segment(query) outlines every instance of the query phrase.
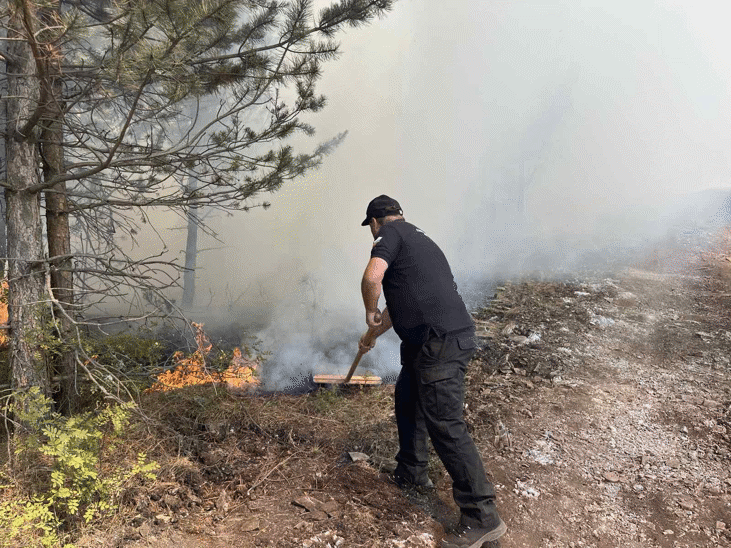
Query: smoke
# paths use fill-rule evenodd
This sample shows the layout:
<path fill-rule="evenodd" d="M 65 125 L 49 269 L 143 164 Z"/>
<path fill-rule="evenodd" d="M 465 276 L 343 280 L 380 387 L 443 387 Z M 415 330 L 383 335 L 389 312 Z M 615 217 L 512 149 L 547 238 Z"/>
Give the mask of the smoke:
<path fill-rule="evenodd" d="M 311 375 L 346 375 L 358 351 L 357 343 L 363 331 L 360 318 L 343 311 L 324 312 L 290 305 L 280 306 L 277 310 L 282 314 L 275 317 L 269 326 L 258 334 L 264 344 L 271 352 L 263 368 L 262 383 L 267 390 L 295 390 L 306 386 Z M 393 382 L 400 366 L 398 339 L 391 333 L 379 338 L 375 347 L 362 358 L 355 375 L 378 375 L 385 382 Z"/>
<path fill-rule="evenodd" d="M 469 304 L 477 306 L 489 291 L 491 280 L 543 267 L 571 271 L 588 261 L 629 252 L 664 236 L 681 218 L 691 221 L 713 209 L 725 194 L 703 194 L 706 205 L 693 206 L 692 192 L 729 187 L 731 165 L 730 105 L 731 71 L 723 53 L 731 49 L 731 36 L 724 27 L 730 11 L 716 2 L 567 0 L 552 2 L 420 2 L 401 0 L 385 19 L 341 35 L 342 57 L 326 66 L 319 90 L 328 97 L 328 106 L 310 120 L 318 135 L 296 143 L 310 150 L 347 130 L 348 135 L 316 172 L 289 184 L 270 198 L 272 209 L 211 220 L 225 246 L 213 241 L 199 259 L 199 302 L 209 293 L 214 308 L 233 300 L 240 309 L 261 311 L 252 321 L 270 351 L 271 382 L 278 386 L 305 371 L 343 373 L 352 361 L 358 338 L 365 329 L 359 284 L 372 245 L 369 230 L 360 226 L 368 201 L 383 192 L 399 200 L 409 221 L 423 229 L 444 249 Z M 396 342 L 393 338 L 364 366 L 385 377 L 398 370 Z M 302 312 L 314 298 L 315 315 Z M 316 280 L 315 294 L 301 281 Z"/>

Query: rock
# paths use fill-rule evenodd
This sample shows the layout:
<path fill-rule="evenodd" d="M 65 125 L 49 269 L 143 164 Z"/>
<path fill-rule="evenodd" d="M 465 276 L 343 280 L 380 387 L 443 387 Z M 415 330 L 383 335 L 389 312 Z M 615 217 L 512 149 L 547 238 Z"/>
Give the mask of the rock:
<path fill-rule="evenodd" d="M 532 498 L 536 498 L 540 495 L 540 491 L 528 483 L 517 480 L 516 483 L 516 487 L 514 490 L 515 493 L 526 497 Z"/>
<path fill-rule="evenodd" d="M 152 529 L 149 524 L 145 521 L 137 530 L 137 531 L 142 538 L 146 538 L 147 537 L 152 533 Z"/>
<path fill-rule="evenodd" d="M 159 523 L 167 524 L 171 522 L 171 517 L 166 514 L 159 514 L 155 515 L 155 520 Z"/>
<path fill-rule="evenodd" d="M 675 469 L 680 468 L 681 464 L 680 460 L 676 458 L 671 458 L 666 461 L 666 465 L 671 468 Z"/>
<path fill-rule="evenodd" d="M 678 505 L 682 508 L 686 510 L 692 510 L 695 508 L 695 504 L 691 498 L 687 496 L 682 496 L 678 501 Z"/>
<path fill-rule="evenodd" d="M 726 529 L 726 525 L 725 522 L 719 521 L 717 521 L 715 525 L 716 530 L 719 531 L 724 530 Z"/>
<path fill-rule="evenodd" d="M 361 452 L 349 452 L 348 454 L 350 458 L 353 462 L 364 461 L 368 461 L 370 457 L 366 454 Z"/>
<path fill-rule="evenodd" d="M 326 512 L 320 510 L 316 510 L 312 512 L 306 512 L 305 519 L 312 521 L 323 521 L 327 520 L 329 516 Z"/>
<path fill-rule="evenodd" d="M 337 517 L 341 514 L 340 505 L 337 501 L 333 500 L 322 502 L 307 495 L 304 495 L 292 501 L 292 504 L 302 507 L 308 512 L 308 518 L 316 520 L 326 519 L 329 517 Z"/>
<path fill-rule="evenodd" d="M 322 547 L 337 548 L 344 547 L 345 540 L 332 531 L 327 531 L 302 542 L 303 548 L 317 548 Z"/>
<path fill-rule="evenodd" d="M 254 516 L 250 516 L 248 517 L 239 519 L 237 524 L 234 521 L 234 528 L 242 533 L 247 532 L 255 531 L 260 529 L 260 523 L 258 518 Z"/>
<path fill-rule="evenodd" d="M 180 508 L 182 504 L 181 500 L 177 497 L 169 494 L 165 494 L 162 499 L 165 505 L 170 509 L 174 511 Z"/>
<path fill-rule="evenodd" d="M 603 478 L 607 481 L 612 483 L 616 483 L 620 482 L 621 478 L 620 475 L 615 472 L 609 471 L 610 472 L 605 472 Z"/>
<path fill-rule="evenodd" d="M 320 509 L 325 512 L 331 517 L 338 517 L 340 514 L 340 505 L 334 500 L 332 500 L 321 504 Z"/>
<path fill-rule="evenodd" d="M 296 505 L 301 507 L 310 512 L 314 512 L 318 510 L 319 502 L 312 499 L 309 496 L 305 495 L 292 501 L 292 503 Z"/>
<path fill-rule="evenodd" d="M 611 326 L 615 324 L 615 320 L 599 315 L 595 315 L 589 322 L 590 324 L 598 327 L 602 329 Z"/>
<path fill-rule="evenodd" d="M 528 343 L 529 342 L 529 338 L 524 336 L 518 335 L 510 335 L 509 338 L 510 341 L 517 344 L 518 345 L 523 345 Z"/>

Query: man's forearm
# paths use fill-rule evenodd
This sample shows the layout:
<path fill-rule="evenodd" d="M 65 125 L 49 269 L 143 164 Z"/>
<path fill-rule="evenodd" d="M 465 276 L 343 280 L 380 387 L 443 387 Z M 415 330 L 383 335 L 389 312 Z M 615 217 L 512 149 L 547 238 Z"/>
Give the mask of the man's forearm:
<path fill-rule="evenodd" d="M 381 291 L 381 284 L 370 280 L 364 277 L 361 284 L 362 296 L 366 312 L 372 312 L 377 310 Z"/>

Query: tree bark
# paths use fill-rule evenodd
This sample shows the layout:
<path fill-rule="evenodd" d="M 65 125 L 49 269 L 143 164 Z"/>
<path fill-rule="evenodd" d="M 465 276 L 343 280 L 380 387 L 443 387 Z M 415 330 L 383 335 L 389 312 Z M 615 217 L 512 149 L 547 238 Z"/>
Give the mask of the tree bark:
<path fill-rule="evenodd" d="M 52 291 L 56 301 L 54 307 L 58 333 L 61 340 L 67 343 L 61 347 L 61 353 L 54 361 L 54 373 L 62 379 L 55 397 L 58 410 L 68 415 L 76 411 L 76 378 L 75 355 L 70 345 L 73 339 L 73 326 L 72 319 L 74 302 L 73 279 L 67 191 L 65 182 L 61 182 L 45 192 L 46 222 L 48 250 L 50 261 L 50 279 Z M 41 134 L 41 151 L 44 181 L 49 181 L 64 171 L 63 130 L 63 109 L 60 100 L 62 92 L 59 71 L 49 63 L 47 69 L 51 79 L 49 96 L 54 98 L 47 106 L 47 114 Z"/>
<path fill-rule="evenodd" d="M 26 35 L 22 20 L 22 13 L 15 11 L 9 17 L 9 38 L 17 38 L 9 42 L 8 80 L 6 150 L 7 168 L 6 209 L 7 248 L 9 260 L 9 287 L 10 361 L 13 390 L 24 390 L 37 385 L 46 396 L 51 396 L 50 375 L 45 362 L 39 335 L 42 329 L 42 312 L 48 304 L 44 281 L 42 224 L 38 194 L 26 190 L 39 183 L 36 130 L 31 128 L 23 135 L 21 131 L 38 108 L 39 86 L 34 59 L 28 43 L 22 38 Z"/>

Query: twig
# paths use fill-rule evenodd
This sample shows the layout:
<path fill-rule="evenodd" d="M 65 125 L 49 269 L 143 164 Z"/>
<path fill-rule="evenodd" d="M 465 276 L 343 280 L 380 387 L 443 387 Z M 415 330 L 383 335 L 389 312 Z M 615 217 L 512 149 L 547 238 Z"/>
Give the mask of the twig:
<path fill-rule="evenodd" d="M 283 465 L 298 453 L 293 453 L 279 463 L 271 469 L 263 476 L 255 482 L 252 485 L 247 491 L 247 496 L 249 496 L 254 489 L 260 485 L 276 470 Z"/>
<path fill-rule="evenodd" d="M 289 411 L 288 414 L 291 415 L 295 415 L 307 418 L 313 420 L 327 421 L 330 422 L 338 423 L 342 422 L 338 420 L 325 418 L 312 415 L 307 415 L 300 413 Z"/>

